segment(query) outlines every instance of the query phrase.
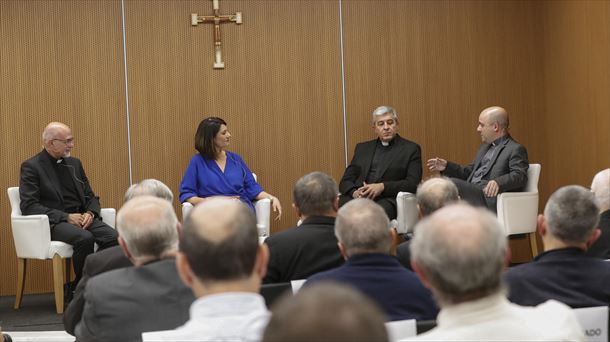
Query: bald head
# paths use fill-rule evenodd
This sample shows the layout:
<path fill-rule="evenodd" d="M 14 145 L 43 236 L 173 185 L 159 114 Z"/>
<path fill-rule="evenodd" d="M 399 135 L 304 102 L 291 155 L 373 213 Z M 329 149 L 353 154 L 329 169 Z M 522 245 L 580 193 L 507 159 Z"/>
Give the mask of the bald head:
<path fill-rule="evenodd" d="M 180 251 L 185 255 L 192 270 L 200 281 L 225 281 L 245 279 L 252 274 L 259 245 L 255 217 L 251 209 L 240 201 L 229 199 L 210 199 L 195 206 L 184 223 L 183 235 L 180 244 Z"/>
<path fill-rule="evenodd" d="M 45 128 L 42 135 L 43 145 L 46 151 L 53 157 L 57 159 L 70 157 L 72 147 L 74 147 L 73 142 L 73 138 L 71 130 L 67 125 L 59 122 L 50 122 Z"/>
<path fill-rule="evenodd" d="M 503 108 L 498 106 L 493 106 L 487 108 L 483 110 L 481 114 L 485 116 L 490 123 L 497 123 L 501 129 L 507 129 L 509 126 L 509 120 L 507 111 Z"/>
<path fill-rule="evenodd" d="M 597 173 L 594 177 L 591 186 L 591 190 L 595 195 L 596 201 L 598 206 L 601 212 L 605 211 L 610 210 L 610 167 Z"/>
<path fill-rule="evenodd" d="M 431 214 L 435 211 L 447 205 L 459 201 L 459 195 L 457 187 L 452 181 L 445 177 L 435 177 L 427 180 L 418 187 L 416 194 L 417 201 L 421 212 L 424 217 Z"/>
<path fill-rule="evenodd" d="M 499 291 L 501 274 L 503 270 L 507 247 L 505 235 L 496 218 L 486 210 L 474 208 L 465 204 L 454 204 L 440 209 L 430 216 L 419 222 L 416 227 L 416 233 L 411 246 L 412 257 L 416 270 L 424 274 L 441 306 L 458 303 L 468 299 L 480 298 L 495 292 Z"/>
<path fill-rule="evenodd" d="M 148 259 L 152 258 L 159 259 L 164 253 L 173 252 L 177 249 L 178 239 L 178 221 L 173 208 L 169 202 L 153 196 L 139 196 L 126 203 L 119 211 L 117 215 L 117 230 L 126 247 L 133 258 L 136 259 L 144 258 Z"/>
<path fill-rule="evenodd" d="M 509 121 L 507 112 L 504 108 L 496 106 L 486 108 L 482 111 L 479 117 L 479 121 L 477 131 L 481 134 L 482 142 L 487 143 L 491 143 L 495 140 L 503 136 L 508 134 Z"/>

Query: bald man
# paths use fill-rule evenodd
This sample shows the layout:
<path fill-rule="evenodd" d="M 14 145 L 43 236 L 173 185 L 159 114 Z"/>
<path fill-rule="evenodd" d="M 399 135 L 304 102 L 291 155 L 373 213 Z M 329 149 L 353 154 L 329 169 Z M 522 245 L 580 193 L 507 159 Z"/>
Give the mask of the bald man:
<path fill-rule="evenodd" d="M 460 197 L 475 206 L 486 206 L 495 213 L 497 196 L 501 192 L 520 191 L 527 184 L 527 171 L 529 166 L 528 157 L 526 149 L 512 138 L 509 133 L 509 119 L 507 111 L 503 107 L 493 106 L 483 110 L 479 116 L 477 130 L 481 137 L 482 143 L 472 164 L 462 165 L 436 157 L 427 161 L 427 165 L 430 171 L 441 173 L 445 176 L 452 177 L 460 193 Z"/>
<path fill-rule="evenodd" d="M 117 245 L 117 234 L 114 229 L 102 222 L 100 215 L 100 204 L 99 199 L 92 190 L 80 160 L 71 156 L 71 151 L 74 146 L 74 138 L 70 129 L 67 125 L 57 122 L 51 122 L 45 128 L 42 135 L 44 149 L 38 154 L 22 163 L 20 178 L 20 207 L 23 215 L 44 214 L 48 216 L 51 230 L 51 240 L 64 242 L 72 245 L 74 250 L 72 256 L 76 278 L 71 288 L 72 291 L 80 279 L 85 258 L 92 253 L 96 242 L 100 250 Z M 67 301 L 73 292 L 68 291 Z"/>
<path fill-rule="evenodd" d="M 595 194 L 596 203 L 600 211 L 600 215 L 598 227 L 601 231 L 601 235 L 597 241 L 587 250 L 587 255 L 598 257 L 605 259 L 610 259 L 610 167 L 597 173 L 593 179 L 591 186 L 591 191 Z"/>

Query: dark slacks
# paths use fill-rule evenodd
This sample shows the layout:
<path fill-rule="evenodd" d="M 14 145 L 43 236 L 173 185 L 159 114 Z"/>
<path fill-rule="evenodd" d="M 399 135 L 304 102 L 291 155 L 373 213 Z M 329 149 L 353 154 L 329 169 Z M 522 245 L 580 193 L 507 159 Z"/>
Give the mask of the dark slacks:
<path fill-rule="evenodd" d="M 397 209 L 396 198 L 383 197 L 385 198 L 378 197 L 374 201 L 382 207 L 390 220 L 396 219 L 397 215 Z M 342 195 L 340 197 L 339 206 L 342 206 L 354 198 L 350 197 L 352 196 Z"/>
<path fill-rule="evenodd" d="M 471 205 L 477 207 L 484 207 L 495 213 L 497 212 L 497 197 L 486 197 L 481 188 L 473 184 L 458 178 L 450 178 L 458 189 L 459 194 L 461 199 L 467 202 Z"/>
<path fill-rule="evenodd" d="M 97 243 L 99 251 L 100 250 L 117 245 L 117 240 L 118 234 L 114 229 L 98 219 L 94 219 L 92 223 L 86 230 L 66 222 L 62 222 L 55 225 L 51 228 L 51 239 L 55 241 L 61 241 L 69 244 L 73 246 L 73 254 L 72 258 L 76 277 L 74 284 L 77 284 L 81 277 L 86 257 L 94 251 L 94 243 Z"/>

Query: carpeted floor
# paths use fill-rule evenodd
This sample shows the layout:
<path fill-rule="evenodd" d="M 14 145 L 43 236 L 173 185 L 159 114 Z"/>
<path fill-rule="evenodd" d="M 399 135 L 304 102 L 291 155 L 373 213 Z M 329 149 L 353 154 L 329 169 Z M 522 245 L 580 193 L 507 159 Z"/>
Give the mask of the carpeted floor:
<path fill-rule="evenodd" d="M 0 297 L 0 325 L 3 331 L 63 331 L 62 315 L 56 313 L 54 298 L 52 293 L 42 294 L 24 295 L 22 301 L 21 308 L 17 310 L 13 309 L 15 296 L 6 296 Z"/>

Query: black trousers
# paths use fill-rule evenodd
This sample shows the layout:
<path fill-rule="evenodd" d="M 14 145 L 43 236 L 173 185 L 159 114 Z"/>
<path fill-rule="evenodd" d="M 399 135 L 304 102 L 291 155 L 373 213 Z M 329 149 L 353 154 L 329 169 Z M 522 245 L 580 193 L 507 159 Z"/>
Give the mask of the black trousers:
<path fill-rule="evenodd" d="M 117 245 L 117 240 L 118 234 L 113 228 L 96 218 L 86 230 L 82 228 L 71 224 L 67 222 L 62 222 L 55 225 L 51 229 L 51 239 L 55 241 L 61 241 L 69 244 L 73 246 L 73 254 L 72 258 L 76 277 L 74 284 L 77 284 L 81 277 L 86 257 L 94 251 L 94 243 L 98 243 L 98 249 L 100 250 Z"/>
<path fill-rule="evenodd" d="M 467 202 L 471 205 L 477 207 L 484 207 L 495 213 L 497 212 L 497 197 L 486 197 L 484 194 L 482 189 L 473 184 L 458 178 L 450 178 L 458 189 L 459 194 L 461 199 Z"/>
<path fill-rule="evenodd" d="M 397 209 L 396 198 L 383 197 L 377 197 L 374 201 L 382 207 L 386 213 L 390 221 L 391 220 L 396 219 L 397 215 Z M 339 200 L 339 206 L 342 206 L 354 198 L 347 195 L 341 195 Z"/>

